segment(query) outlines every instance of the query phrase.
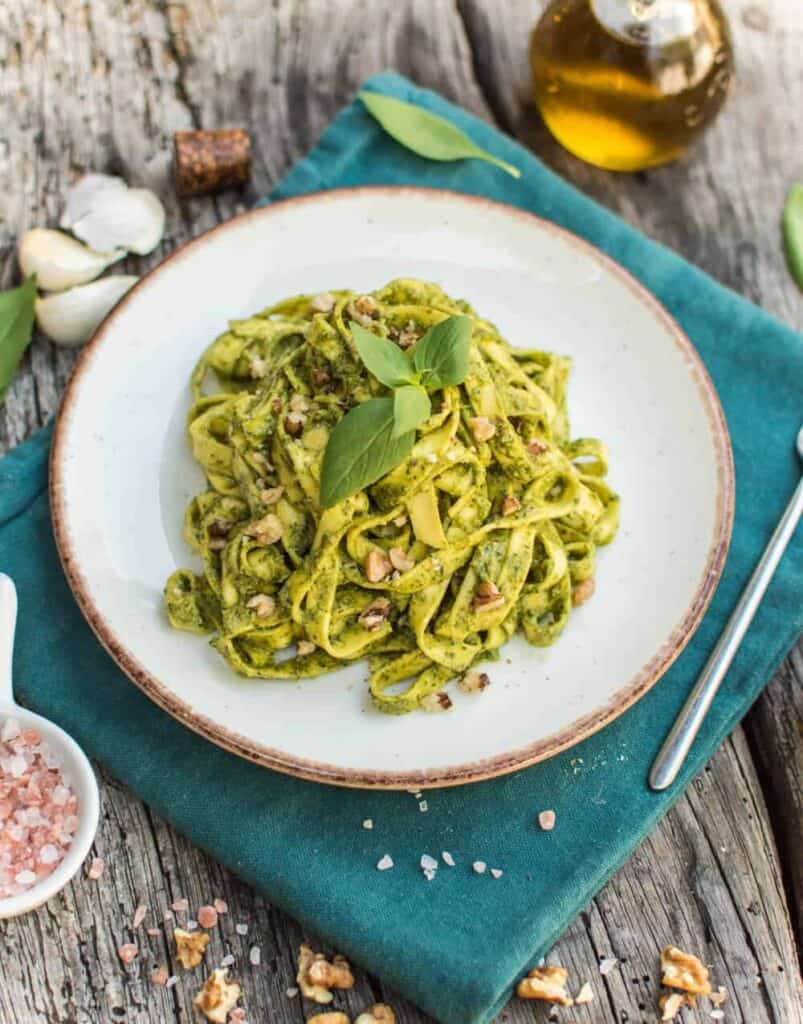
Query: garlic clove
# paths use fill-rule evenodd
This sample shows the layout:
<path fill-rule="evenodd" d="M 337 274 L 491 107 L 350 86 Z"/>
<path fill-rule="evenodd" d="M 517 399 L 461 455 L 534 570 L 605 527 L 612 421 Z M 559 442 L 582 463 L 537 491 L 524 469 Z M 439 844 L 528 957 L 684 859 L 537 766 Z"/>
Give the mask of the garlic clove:
<path fill-rule="evenodd" d="M 96 252 L 61 231 L 36 228 L 24 233 L 18 242 L 18 257 L 21 270 L 25 277 L 36 274 L 38 288 L 47 291 L 59 291 L 91 281 L 112 264 L 125 257 L 125 251 L 105 253 Z"/>
<path fill-rule="evenodd" d="M 100 193 L 104 191 L 118 192 L 127 190 L 127 183 L 122 178 L 99 173 L 90 172 L 81 177 L 67 192 L 65 208 L 60 223 L 61 228 L 71 228 L 74 223 L 89 212 L 94 202 Z"/>
<path fill-rule="evenodd" d="M 139 279 L 134 276 L 111 276 L 37 299 L 35 309 L 37 325 L 55 343 L 66 346 L 77 346 L 88 340 L 101 322 L 119 300 Z"/>
<path fill-rule="evenodd" d="M 105 190 L 96 193 L 90 209 L 72 225 L 73 233 L 92 248 L 102 252 L 121 248 L 143 255 L 149 253 L 158 245 L 164 233 L 165 211 L 161 202 L 153 192 L 147 189 Z"/>

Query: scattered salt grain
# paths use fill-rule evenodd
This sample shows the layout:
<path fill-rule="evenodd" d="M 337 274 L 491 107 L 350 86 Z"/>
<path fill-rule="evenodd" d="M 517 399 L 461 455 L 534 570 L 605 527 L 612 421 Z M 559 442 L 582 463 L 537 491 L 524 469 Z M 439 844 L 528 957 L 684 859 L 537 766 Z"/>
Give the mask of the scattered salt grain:
<path fill-rule="evenodd" d="M 19 722 L 12 717 L 5 719 L 0 730 L 0 742 L 8 743 L 20 736 L 20 729 Z"/>
<path fill-rule="evenodd" d="M 490 870 L 491 875 L 494 879 L 498 879 L 502 877 L 503 873 L 502 869 L 492 868 Z"/>
<path fill-rule="evenodd" d="M 609 957 L 611 958 L 601 958 L 599 965 L 599 973 L 604 976 L 610 973 L 616 966 L 618 962 L 617 958 Z"/>
<path fill-rule="evenodd" d="M 296 987 L 291 987 L 286 990 L 286 996 L 290 999 L 295 998 L 298 994 L 300 990 Z"/>
<path fill-rule="evenodd" d="M 724 1019 L 725 1015 L 724 1011 L 718 1008 L 711 1011 L 709 1015 L 712 1019 L 716 1020 L 720 1020 Z"/>
<path fill-rule="evenodd" d="M 238 935 L 243 936 L 247 935 L 248 931 L 248 925 L 245 923 L 237 923 L 235 926 L 235 930 Z"/>
<path fill-rule="evenodd" d="M 139 904 L 135 909 L 132 920 L 132 929 L 138 928 L 144 920 L 147 913 L 147 907 L 143 904 Z"/>
<path fill-rule="evenodd" d="M 105 868 L 105 862 L 100 858 L 94 858 L 90 863 L 87 874 L 88 878 L 92 880 L 98 880 L 102 875 Z"/>
<path fill-rule="evenodd" d="M 181 898 L 174 900 L 171 904 L 171 909 L 174 911 L 184 911 L 188 910 L 188 900 L 185 898 Z"/>
<path fill-rule="evenodd" d="M 195 930 L 198 926 L 198 922 L 194 919 L 190 919 L 186 921 L 185 930 L 187 931 L 191 931 Z"/>
<path fill-rule="evenodd" d="M 217 898 L 213 900 L 213 906 L 219 915 L 224 914 L 228 912 L 228 904 L 223 899 Z"/>
<path fill-rule="evenodd" d="M 372 830 L 374 826 L 372 819 L 365 819 L 362 824 L 362 828 L 368 830 Z"/>
<path fill-rule="evenodd" d="M 420 812 L 425 813 L 428 811 L 428 803 L 425 799 L 419 802 L 419 808 Z"/>
<path fill-rule="evenodd" d="M 385 871 L 394 867 L 394 863 L 390 855 L 386 854 L 378 861 L 376 866 L 378 871 Z"/>
<path fill-rule="evenodd" d="M 249 961 L 252 966 L 259 966 L 261 962 L 261 948 L 255 945 L 250 948 L 249 955 Z"/>
<path fill-rule="evenodd" d="M 550 831 L 555 828 L 556 818 L 556 813 L 552 810 L 544 810 L 538 814 L 538 821 L 541 829 L 545 831 Z"/>
<path fill-rule="evenodd" d="M 236 957 L 232 954 L 228 954 L 222 958 L 220 962 L 220 968 L 227 968 L 233 965 L 236 961 Z"/>
<path fill-rule="evenodd" d="M 475 873 L 480 874 L 485 873 L 487 865 L 485 861 L 478 860 L 473 863 L 472 867 Z"/>
<path fill-rule="evenodd" d="M 117 948 L 118 956 L 121 961 L 126 964 L 131 964 L 138 954 L 138 947 L 132 943 L 126 943 Z"/>
<path fill-rule="evenodd" d="M 177 984 L 178 980 L 178 976 L 172 974 L 167 980 L 165 984 L 165 988 L 169 989 L 173 987 Z"/>
<path fill-rule="evenodd" d="M 582 1004 L 590 1003 L 594 998 L 594 994 L 590 983 L 585 982 L 581 987 L 574 999 L 575 1004 L 583 1005 Z"/>
<path fill-rule="evenodd" d="M 431 882 L 434 878 L 438 868 L 438 863 L 436 859 L 427 854 L 423 854 L 420 859 L 420 866 L 426 879 Z"/>
<path fill-rule="evenodd" d="M 218 913 L 214 906 L 206 905 L 199 908 L 197 914 L 198 923 L 205 929 L 210 929 L 215 927 L 218 922 Z"/>
<path fill-rule="evenodd" d="M 447 866 L 451 867 L 455 867 L 455 862 L 453 856 L 447 851 L 443 851 L 441 855 L 444 862 Z"/>
<path fill-rule="evenodd" d="M 41 864 L 54 864 L 59 858 L 59 849 L 53 844 L 46 844 L 39 850 L 39 860 Z"/>
<path fill-rule="evenodd" d="M 62 785 L 58 785 L 53 790 L 51 796 L 53 803 L 58 806 L 65 806 L 67 803 L 71 794 L 69 789 Z"/>
<path fill-rule="evenodd" d="M 25 869 L 15 875 L 14 879 L 17 884 L 24 887 L 28 887 L 34 884 L 36 880 L 35 872 Z"/>
<path fill-rule="evenodd" d="M 146 931 L 149 936 L 154 937 L 158 937 L 162 935 L 161 929 L 157 928 L 148 928 Z"/>
<path fill-rule="evenodd" d="M 245 1019 L 245 1008 L 237 1007 L 230 1011 L 228 1019 L 228 1024 L 246 1024 Z"/>
<path fill-rule="evenodd" d="M 150 980 L 154 985 L 165 986 L 168 979 L 167 969 L 160 965 L 151 975 Z"/>

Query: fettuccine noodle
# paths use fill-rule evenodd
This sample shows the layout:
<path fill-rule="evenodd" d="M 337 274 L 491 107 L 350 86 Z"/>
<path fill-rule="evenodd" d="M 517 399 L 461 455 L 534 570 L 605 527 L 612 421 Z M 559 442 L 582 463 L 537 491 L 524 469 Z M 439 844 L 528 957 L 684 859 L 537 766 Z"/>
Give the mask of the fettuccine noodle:
<path fill-rule="evenodd" d="M 212 644 L 240 675 L 274 680 L 315 676 L 368 657 L 371 695 L 378 709 L 392 713 L 448 705 L 444 684 L 494 655 L 517 629 L 536 647 L 556 642 L 573 608 L 593 590 L 596 548 L 611 541 L 618 527 L 619 500 L 606 483 L 607 451 L 598 439 L 569 439 L 566 397 L 569 360 L 542 350 L 514 348 L 465 302 L 452 299 L 435 285 L 403 278 L 367 296 L 345 291 L 286 299 L 252 318 L 234 322 L 205 352 L 191 378 L 194 397 L 188 428 L 193 455 L 204 469 L 208 485 L 188 506 L 184 531 L 187 542 L 203 561 L 203 572 L 180 569 L 167 580 L 165 605 L 173 627 L 215 635 Z M 433 393 L 433 414 L 419 429 L 411 456 L 371 486 L 327 510 L 319 506 L 320 465 L 330 432 L 352 405 L 388 392 L 359 361 L 348 324 L 353 320 L 407 348 L 429 327 L 456 313 L 473 317 L 469 372 L 463 384 Z M 211 370 L 217 384 L 214 394 L 203 393 Z"/>

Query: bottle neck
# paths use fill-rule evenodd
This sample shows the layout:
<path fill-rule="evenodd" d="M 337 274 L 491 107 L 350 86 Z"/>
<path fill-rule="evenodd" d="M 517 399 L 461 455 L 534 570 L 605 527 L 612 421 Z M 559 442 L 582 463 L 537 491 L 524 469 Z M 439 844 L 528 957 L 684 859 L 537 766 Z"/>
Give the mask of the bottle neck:
<path fill-rule="evenodd" d="M 611 34 L 623 41 L 635 46 L 649 46 L 664 47 L 677 41 L 691 37 L 699 26 L 699 8 L 697 0 L 590 0 L 592 12 L 601 25 Z"/>

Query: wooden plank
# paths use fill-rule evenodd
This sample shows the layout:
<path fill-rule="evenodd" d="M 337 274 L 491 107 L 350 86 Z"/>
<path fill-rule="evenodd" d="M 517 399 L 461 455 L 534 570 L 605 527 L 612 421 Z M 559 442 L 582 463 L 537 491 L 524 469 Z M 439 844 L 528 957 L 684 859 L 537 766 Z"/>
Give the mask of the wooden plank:
<path fill-rule="evenodd" d="M 34 6 L 16 0 L 0 37 L 0 98 L 6 145 L 0 145 L 0 174 L 5 216 L 0 222 L 1 284 L 12 281 L 15 232 L 33 224 L 54 223 L 71 172 L 89 167 L 122 173 L 129 181 L 155 186 L 168 205 L 168 237 L 154 257 L 127 264 L 137 272 L 197 232 L 251 203 L 311 144 L 332 114 L 368 74 L 391 65 L 523 135 L 561 172 L 649 231 L 798 325 L 803 311 L 784 274 L 774 224 L 795 140 L 792 104 L 767 104 L 767 96 L 786 97 L 798 83 L 802 18 L 778 0 L 769 5 L 770 33 L 733 21 L 748 84 L 694 157 L 676 166 L 633 179 L 609 176 L 580 164 L 551 143 L 527 104 L 526 38 L 541 3 L 428 1 L 278 0 L 270 10 L 252 0 L 192 3 L 49 0 Z M 655 1020 L 656 950 L 666 941 L 676 941 L 703 955 L 734 996 L 727 1020 L 792 1024 L 803 1017 L 795 985 L 795 960 L 770 822 L 749 751 L 738 729 L 675 809 L 559 941 L 549 960 L 567 964 L 576 980 L 592 980 L 597 1000 L 572 1012 L 579 1024 Z M 158 820 L 133 796 L 104 775 L 104 810 L 96 848 L 110 866 L 99 884 L 80 880 L 36 914 L 0 925 L 0 1022 L 190 1021 L 199 972 L 183 976 L 169 992 L 147 982 L 152 964 L 174 966 L 165 939 L 140 935 L 144 955 L 129 969 L 118 964 L 115 947 L 132 936 L 126 925 L 140 900 L 150 907 L 146 924 L 159 921 L 175 897 L 188 896 L 192 909 L 218 895 L 231 906 L 209 946 L 211 961 L 233 952 L 251 1020 L 300 1021 L 313 1010 L 284 994 L 293 981 L 299 927 Z M 255 139 L 254 186 L 246 193 L 178 203 L 169 184 L 169 140 L 173 130 L 195 125 L 218 127 L 244 123 Z M 0 451 L 23 439 L 54 410 L 74 356 L 37 339 L 0 417 Z M 403 1024 L 423 1022 L 423 1015 L 363 974 L 345 1004 L 353 1012 L 386 994 Z M 754 748 L 763 750 L 785 714 L 785 696 L 771 719 L 750 732 Z M 775 773 L 772 808 L 780 827 L 793 776 Z M 500 1018 L 515 1023 L 546 1018 L 542 1009 L 512 1002 Z M 596 957 L 611 955 L 622 964 L 603 980 L 596 971 Z M 249 945 L 260 944 L 263 963 L 256 969 L 246 961 Z M 768 108 L 759 149 L 751 134 L 760 112 Z M 795 834 L 780 830 L 785 849 L 794 851 Z M 750 174 L 759 168 L 761 190 L 751 190 Z M 238 936 L 233 925 L 247 921 L 250 934 Z M 789 731 L 783 751 L 800 750 Z M 686 1020 L 708 1020 L 701 1010 Z"/>

